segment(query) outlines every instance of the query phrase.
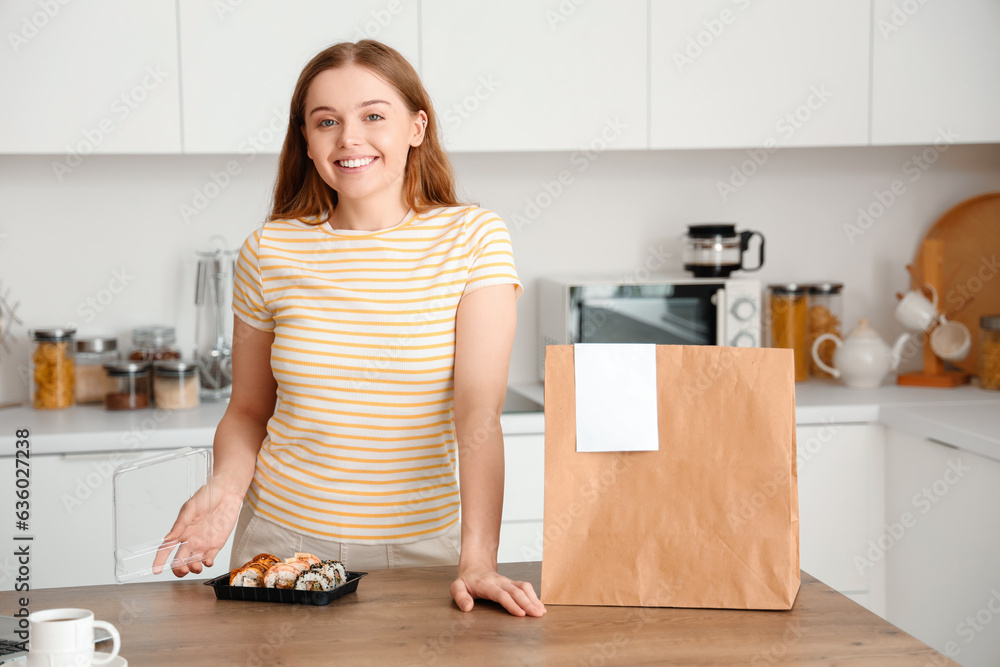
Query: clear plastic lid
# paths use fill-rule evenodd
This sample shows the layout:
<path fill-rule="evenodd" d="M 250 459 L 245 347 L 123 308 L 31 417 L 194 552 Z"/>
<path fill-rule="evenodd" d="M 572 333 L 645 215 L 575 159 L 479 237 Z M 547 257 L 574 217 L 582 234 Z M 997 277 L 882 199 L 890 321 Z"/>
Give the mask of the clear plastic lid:
<path fill-rule="evenodd" d="M 207 510 L 211 504 L 212 455 L 210 450 L 188 447 L 118 466 L 113 475 L 115 578 L 121 584 L 153 574 L 153 566 L 157 553 L 162 550 L 167 561 L 164 571 L 168 571 L 173 564 L 184 564 L 201 559 L 199 554 L 176 560 L 176 552 L 180 542 L 164 543 L 164 538 L 173 526 L 183 505 L 192 499 Z M 194 499 L 195 494 L 204 487 L 203 491 Z"/>

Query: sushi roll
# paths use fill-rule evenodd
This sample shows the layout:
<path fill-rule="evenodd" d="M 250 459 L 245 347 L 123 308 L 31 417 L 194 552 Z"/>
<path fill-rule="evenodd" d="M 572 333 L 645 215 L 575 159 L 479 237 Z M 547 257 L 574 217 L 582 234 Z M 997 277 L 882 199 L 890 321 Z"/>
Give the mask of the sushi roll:
<path fill-rule="evenodd" d="M 310 566 L 318 564 L 322 561 L 314 555 L 310 553 L 304 553 L 296 552 L 293 559 L 305 561 Z"/>
<path fill-rule="evenodd" d="M 334 560 L 325 560 L 316 565 L 312 566 L 311 570 L 316 570 L 323 573 L 333 582 L 335 586 L 339 586 L 346 581 L 346 570 L 344 566 L 340 561 Z"/>
<path fill-rule="evenodd" d="M 311 569 L 300 574 L 297 579 L 294 587 L 296 590 L 317 591 L 328 591 L 335 587 L 334 582 L 324 573 L 316 569 Z"/>
<path fill-rule="evenodd" d="M 230 577 L 230 586 L 253 587 L 263 587 L 264 585 L 266 568 L 260 564 L 251 562 L 232 571 Z"/>
<path fill-rule="evenodd" d="M 291 589 L 295 585 L 295 581 L 302 572 L 292 564 L 288 563 L 277 563 L 269 568 L 266 573 L 264 579 L 264 584 L 266 588 Z"/>
<path fill-rule="evenodd" d="M 251 559 L 250 563 L 262 563 L 266 569 L 281 561 L 280 559 L 273 555 L 268 553 L 261 553 Z"/>

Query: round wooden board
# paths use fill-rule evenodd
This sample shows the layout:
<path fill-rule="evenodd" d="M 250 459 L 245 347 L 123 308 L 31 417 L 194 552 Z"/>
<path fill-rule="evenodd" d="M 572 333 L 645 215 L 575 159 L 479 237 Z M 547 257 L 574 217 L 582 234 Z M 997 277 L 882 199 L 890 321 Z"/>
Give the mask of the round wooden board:
<path fill-rule="evenodd" d="M 939 306 L 946 316 L 963 323 L 972 332 L 972 347 L 966 359 L 954 363 L 959 369 L 978 375 L 979 339 L 979 320 L 982 315 L 1000 315 L 1000 192 L 981 195 L 962 202 L 945 213 L 930 229 L 924 239 L 941 239 L 943 253 L 941 271 L 943 282 L 939 297 Z M 916 289 L 924 284 L 924 243 L 921 243 L 912 265 L 912 288 Z"/>

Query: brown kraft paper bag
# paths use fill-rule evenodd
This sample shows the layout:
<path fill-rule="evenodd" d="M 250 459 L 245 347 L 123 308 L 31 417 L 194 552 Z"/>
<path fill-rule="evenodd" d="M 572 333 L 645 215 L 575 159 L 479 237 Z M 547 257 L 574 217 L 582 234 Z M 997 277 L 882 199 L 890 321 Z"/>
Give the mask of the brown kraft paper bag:
<path fill-rule="evenodd" d="M 545 467 L 544 540 L 541 591 L 545 604 L 790 610 L 800 585 L 793 356 L 792 350 L 703 346 L 656 346 L 657 415 L 659 452 L 576 452 L 574 364 L 573 345 L 547 346 L 545 366 Z"/>

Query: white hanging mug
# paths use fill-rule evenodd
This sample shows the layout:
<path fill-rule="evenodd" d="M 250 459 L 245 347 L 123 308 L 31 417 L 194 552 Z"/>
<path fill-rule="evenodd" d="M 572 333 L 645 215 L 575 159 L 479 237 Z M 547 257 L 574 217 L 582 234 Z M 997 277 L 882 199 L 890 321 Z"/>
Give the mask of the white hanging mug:
<path fill-rule="evenodd" d="M 926 287 L 933 297 L 929 300 L 920 289 L 912 290 L 903 295 L 896 307 L 895 312 L 895 318 L 908 329 L 918 331 L 926 331 L 943 319 L 938 310 L 938 296 L 935 288 L 928 283 Z"/>

